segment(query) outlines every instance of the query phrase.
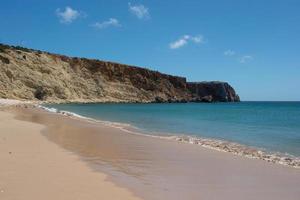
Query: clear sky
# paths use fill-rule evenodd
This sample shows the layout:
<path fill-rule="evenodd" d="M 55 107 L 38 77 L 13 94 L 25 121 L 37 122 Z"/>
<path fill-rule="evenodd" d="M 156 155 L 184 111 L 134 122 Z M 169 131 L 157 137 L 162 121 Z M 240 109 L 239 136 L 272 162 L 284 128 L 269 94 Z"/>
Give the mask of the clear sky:
<path fill-rule="evenodd" d="M 55 0 L 1 0 L 0 11 L 0 42 L 74 56 L 100 59 L 141 66 L 167 73 L 186 77 L 190 81 L 215 80 L 227 81 L 236 89 L 242 100 L 300 100 L 300 0 L 184 0 L 180 1 L 168 0 L 135 1 L 109 0 L 83 0 L 79 1 Z"/>

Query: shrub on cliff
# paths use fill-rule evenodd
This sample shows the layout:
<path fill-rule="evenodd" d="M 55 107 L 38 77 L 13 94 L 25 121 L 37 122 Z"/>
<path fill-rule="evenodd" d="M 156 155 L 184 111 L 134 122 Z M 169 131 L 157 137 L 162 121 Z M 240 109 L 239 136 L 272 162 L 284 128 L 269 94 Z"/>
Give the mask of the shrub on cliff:
<path fill-rule="evenodd" d="M 39 100 L 46 100 L 48 96 L 51 96 L 52 95 L 52 91 L 44 87 L 40 86 L 38 86 L 35 91 L 34 93 L 34 97 Z"/>
<path fill-rule="evenodd" d="M 31 49 L 19 46 L 16 46 L 15 49 L 22 51 L 28 52 L 32 52 L 34 50 Z"/>
<path fill-rule="evenodd" d="M 5 53 L 5 50 L 11 48 L 7 45 L 5 45 L 0 43 L 0 53 Z"/>
<path fill-rule="evenodd" d="M 0 55 L 0 60 L 5 64 L 9 64 L 10 62 L 11 61 L 7 58 Z"/>

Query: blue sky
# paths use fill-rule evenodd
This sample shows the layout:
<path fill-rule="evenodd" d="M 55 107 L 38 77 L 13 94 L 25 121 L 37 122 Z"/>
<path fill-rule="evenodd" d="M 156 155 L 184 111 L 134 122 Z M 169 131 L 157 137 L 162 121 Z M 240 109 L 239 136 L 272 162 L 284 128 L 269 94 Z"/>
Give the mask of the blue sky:
<path fill-rule="evenodd" d="M 63 0 L 2 0 L 0 8 L 0 42 L 28 47 L 73 56 L 102 59 L 145 67 L 174 75 L 185 76 L 190 81 L 215 80 L 228 81 L 237 91 L 243 100 L 300 100 L 300 0 L 209 0 L 205 1 L 197 0 L 178 1 L 166 0 L 136 1 L 108 0 L 71 1 Z"/>

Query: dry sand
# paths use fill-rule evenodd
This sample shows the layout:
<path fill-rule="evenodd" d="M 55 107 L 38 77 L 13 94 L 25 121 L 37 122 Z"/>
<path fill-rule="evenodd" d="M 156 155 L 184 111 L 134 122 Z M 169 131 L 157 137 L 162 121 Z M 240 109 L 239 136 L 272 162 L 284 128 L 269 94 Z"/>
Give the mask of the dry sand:
<path fill-rule="evenodd" d="M 23 103 L 23 101 L 16 100 L 12 99 L 1 99 L 0 97 L 0 106 L 9 106 Z"/>
<path fill-rule="evenodd" d="M 119 187 L 108 181 L 106 175 L 92 170 L 75 155 L 66 151 L 50 141 L 40 133 L 44 126 L 37 124 L 14 119 L 13 114 L 0 111 L 0 199 L 5 200 L 86 200 L 113 199 L 117 200 L 130 199 L 138 199 L 131 194 L 128 190 Z"/>
<path fill-rule="evenodd" d="M 300 194 L 300 170 L 285 166 L 268 163 L 262 160 L 250 159 L 193 145 L 139 135 L 129 134 L 119 129 L 98 123 L 89 122 L 35 109 L 19 109 L 13 110 L 19 120 L 12 119 L 12 114 L 0 112 L 0 187 L 2 191 L 0 199 L 28 199 L 88 199 L 132 199 L 130 191 L 135 195 L 143 199 L 156 200 L 196 199 L 211 200 L 217 199 L 234 200 L 299 200 Z M 43 126 L 47 127 L 40 135 Z"/>

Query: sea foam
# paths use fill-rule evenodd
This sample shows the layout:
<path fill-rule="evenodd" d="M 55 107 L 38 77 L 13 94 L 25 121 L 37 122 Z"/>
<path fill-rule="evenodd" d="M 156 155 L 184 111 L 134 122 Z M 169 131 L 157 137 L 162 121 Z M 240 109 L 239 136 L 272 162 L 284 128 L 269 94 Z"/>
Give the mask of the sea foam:
<path fill-rule="evenodd" d="M 273 163 L 289 166 L 300 169 L 300 158 L 298 157 L 287 154 L 283 154 L 278 152 L 270 152 L 260 148 L 248 146 L 236 143 L 223 140 L 213 139 L 208 138 L 196 137 L 184 135 L 169 135 L 165 136 L 149 134 L 141 133 L 138 128 L 133 126 L 130 124 L 115 122 L 100 120 L 98 120 L 80 115 L 76 113 L 57 109 L 40 105 L 36 107 L 38 107 L 49 112 L 60 114 L 70 117 L 80 119 L 86 120 L 90 122 L 100 123 L 104 125 L 119 129 L 125 132 L 132 134 L 141 135 L 149 137 L 172 140 L 179 142 L 187 143 L 192 144 L 199 145 L 203 147 L 219 151 L 232 153 L 239 156 L 243 156 L 249 158 L 258 159 Z"/>

